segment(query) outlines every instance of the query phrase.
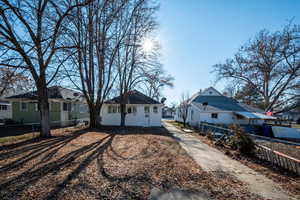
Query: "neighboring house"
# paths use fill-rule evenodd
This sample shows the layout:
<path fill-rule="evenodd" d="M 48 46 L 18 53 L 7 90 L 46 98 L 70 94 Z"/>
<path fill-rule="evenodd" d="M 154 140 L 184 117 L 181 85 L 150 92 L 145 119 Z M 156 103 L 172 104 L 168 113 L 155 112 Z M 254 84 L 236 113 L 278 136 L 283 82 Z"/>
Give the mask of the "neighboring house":
<path fill-rule="evenodd" d="M 12 113 L 11 104 L 7 101 L 5 99 L 1 99 L 0 97 L 0 120 L 3 119 L 11 119 L 12 117 Z"/>
<path fill-rule="evenodd" d="M 259 125 L 263 124 L 267 120 L 273 120 L 277 118 L 268 116 L 263 113 L 263 111 L 245 104 L 240 103 L 236 100 L 225 96 L 212 87 L 211 87 L 201 92 L 199 92 L 192 96 L 188 101 L 189 106 L 188 110 L 187 123 L 193 126 L 198 126 L 200 122 L 204 122 L 218 124 L 229 124 L 252 125 Z M 175 120 L 178 121 L 183 121 L 178 108 L 176 109 Z"/>
<path fill-rule="evenodd" d="M 82 94 L 76 91 L 64 88 L 58 86 L 48 87 L 48 92 L 50 115 L 50 119 L 51 125 L 59 125 L 63 126 L 68 125 L 70 121 L 76 119 L 85 121 L 89 119 L 88 108 L 84 102 Z M 40 123 L 40 115 L 38 106 L 37 95 L 37 91 L 33 91 L 17 95 L 10 96 L 6 98 L 12 105 L 12 119 L 20 123 Z"/>
<path fill-rule="evenodd" d="M 174 108 L 171 108 L 167 106 L 164 106 L 162 109 L 162 117 L 165 118 L 174 118 L 175 110 Z"/>
<path fill-rule="evenodd" d="M 128 102 L 126 102 L 126 112 L 127 112 L 125 120 L 125 126 L 155 127 L 161 126 L 162 107 L 161 103 L 147 96 L 136 90 L 128 91 L 127 97 L 128 95 Z M 111 126 L 119 126 L 121 122 L 120 106 L 120 102 L 121 98 L 119 96 L 105 102 L 101 111 L 101 124 Z"/>
<path fill-rule="evenodd" d="M 6 89 L 3 95 L 1 96 L 0 97 L 0 120 L 7 119 L 11 119 L 12 117 L 12 109 L 11 105 L 9 101 L 7 101 L 5 97 L 10 96 L 8 95 L 14 94 L 15 91 L 14 91 L 10 89 Z"/>
<path fill-rule="evenodd" d="M 299 124 L 300 124 L 300 112 L 298 107 L 297 109 L 295 109 L 282 113 L 279 114 L 280 118 L 282 119 L 291 121 L 296 122 Z"/>

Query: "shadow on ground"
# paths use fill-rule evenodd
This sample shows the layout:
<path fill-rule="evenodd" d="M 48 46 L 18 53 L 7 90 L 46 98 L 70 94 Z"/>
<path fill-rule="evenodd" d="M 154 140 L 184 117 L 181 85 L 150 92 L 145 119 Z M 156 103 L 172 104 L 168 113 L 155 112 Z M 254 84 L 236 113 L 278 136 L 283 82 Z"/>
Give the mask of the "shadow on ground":
<path fill-rule="evenodd" d="M 164 157 L 170 157 L 170 155 L 163 155 L 173 151 L 176 155 L 181 150 L 178 144 L 167 140 L 162 143 L 166 149 L 161 149 L 159 138 L 150 139 L 155 136 L 171 138 L 171 136 L 165 128 L 145 128 L 141 129 L 133 128 L 122 129 L 113 127 L 105 127 L 97 130 L 86 129 L 75 131 L 67 135 L 57 136 L 47 139 L 33 139 L 10 145 L 0 147 L 0 199 L 61 199 L 65 197 L 75 198 L 81 195 L 95 198 L 106 199 L 140 199 L 149 195 L 149 188 L 158 187 L 173 187 L 176 183 L 169 182 L 167 178 L 156 180 L 153 175 L 155 169 L 164 168 L 171 160 L 164 159 Z M 133 141 L 136 135 L 143 135 L 147 137 Z M 163 164 L 152 162 L 159 158 L 163 158 Z M 138 146 L 138 142 L 144 143 L 143 147 L 134 151 Z M 138 167 L 139 163 L 149 167 L 146 171 L 142 167 Z M 128 142 L 121 140 L 126 138 L 129 137 Z M 128 168 L 129 164 L 133 169 L 133 171 Z"/>

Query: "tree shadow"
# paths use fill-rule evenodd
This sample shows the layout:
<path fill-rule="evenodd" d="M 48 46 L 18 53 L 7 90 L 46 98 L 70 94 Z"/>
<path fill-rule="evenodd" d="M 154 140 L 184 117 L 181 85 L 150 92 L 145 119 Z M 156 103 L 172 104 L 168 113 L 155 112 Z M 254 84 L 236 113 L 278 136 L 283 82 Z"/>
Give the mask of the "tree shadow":
<path fill-rule="evenodd" d="M 8 190 L 7 196 L 1 198 L 14 199 L 9 196 L 13 194 L 13 197 L 18 196 L 27 188 L 33 185 L 42 178 L 48 175 L 53 175 L 61 169 L 70 165 L 79 157 L 90 153 L 78 167 L 68 175 L 64 181 L 57 185 L 56 189 L 52 191 L 46 199 L 56 198 L 55 197 L 59 192 L 68 182 L 79 174 L 94 158 L 97 152 L 99 153 L 104 151 L 106 147 L 110 144 L 113 138 L 113 135 L 109 135 L 99 140 L 87 145 L 81 147 L 75 150 L 70 152 L 55 160 L 48 162 L 43 163 L 42 161 L 49 160 L 51 156 L 55 155 L 55 151 L 56 152 L 70 142 L 86 132 L 87 131 L 79 131 L 71 136 L 61 137 L 56 138 L 45 141 L 41 144 L 34 144 L 23 150 L 35 149 L 33 150 L 34 154 L 28 157 L 24 156 L 0 168 L 0 173 L 8 173 L 12 170 L 22 166 L 19 165 L 24 165 L 31 160 L 36 158 L 40 154 L 44 152 L 48 151 L 46 155 L 45 155 L 38 164 L 42 166 L 35 168 L 30 168 L 18 175 L 0 184 L 0 191 Z M 12 155 L 16 153 L 14 152 Z"/>
<path fill-rule="evenodd" d="M 37 187 L 36 185 L 43 177 L 54 176 L 62 171 L 64 174 L 63 179 L 55 182 L 50 192 L 43 194 L 45 199 L 59 199 L 62 192 L 72 183 L 75 187 L 93 191 L 98 194 L 98 198 L 109 198 L 109 188 L 113 187 L 122 192 L 123 196 L 121 199 L 128 198 L 135 199 L 139 199 L 141 189 L 136 189 L 145 185 L 152 187 L 156 187 L 162 184 L 154 181 L 147 171 L 143 172 L 139 171 L 131 175 L 122 174 L 118 175 L 111 174 L 104 166 L 106 161 L 103 156 L 105 152 L 109 159 L 113 159 L 112 156 L 116 156 L 124 160 L 142 160 L 151 157 L 159 157 L 161 152 L 155 152 L 145 155 L 143 151 L 132 157 L 123 157 L 114 147 L 114 139 L 118 136 L 122 137 L 128 135 L 157 135 L 171 137 L 173 136 L 164 128 L 127 128 L 123 129 L 119 128 L 115 129 L 112 127 L 104 127 L 100 129 L 88 129 L 80 130 L 64 136 L 59 136 L 47 139 L 35 139 L 21 142 L 16 144 L 4 146 L 0 151 L 0 161 L 9 161 L 0 167 L 0 174 L 7 174 L 16 172 L 16 170 L 21 170 L 20 173 L 5 180 L 0 183 L 0 198 L 5 199 L 13 199 L 20 197 L 26 189 L 33 187 Z M 72 181 L 80 177 L 93 161 L 96 161 L 97 171 L 97 178 L 104 179 L 109 182 L 109 186 L 100 191 L 88 183 L 82 182 L 74 185 Z M 58 151 L 78 138 L 82 135 L 89 132 L 95 132 L 103 135 L 102 138 L 65 153 L 60 156 L 56 155 Z M 77 166 L 71 170 L 63 170 L 71 166 Z M 124 187 L 129 181 L 132 187 Z M 23 167 L 32 164 L 33 161 L 34 166 L 30 167 Z M 152 144 L 148 143 L 145 147 L 146 149 Z"/>
<path fill-rule="evenodd" d="M 0 161 L 7 159 L 10 159 L 16 157 L 21 154 L 25 154 L 25 155 L 5 165 L 0 167 L 0 172 L 14 170 L 19 167 L 22 167 L 22 165 L 38 157 L 45 152 L 46 155 L 42 158 L 40 162 L 45 162 L 50 159 L 62 148 L 70 142 L 88 131 L 87 129 L 83 129 L 73 132 L 72 134 L 63 136 L 58 136 L 47 139 L 35 139 L 14 144 L 5 146 L 0 149 L 5 152 L 0 152 Z"/>

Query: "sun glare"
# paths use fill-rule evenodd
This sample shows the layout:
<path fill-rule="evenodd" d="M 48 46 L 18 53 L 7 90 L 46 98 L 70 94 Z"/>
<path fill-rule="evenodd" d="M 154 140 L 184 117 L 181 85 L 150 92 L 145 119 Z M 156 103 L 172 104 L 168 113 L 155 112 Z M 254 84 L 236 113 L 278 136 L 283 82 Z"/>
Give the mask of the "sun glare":
<path fill-rule="evenodd" d="M 149 39 L 151 38 L 146 38 L 143 42 L 142 48 L 143 46 L 143 51 L 146 53 L 150 53 L 153 49 L 154 48 L 154 44 L 153 40 Z"/>

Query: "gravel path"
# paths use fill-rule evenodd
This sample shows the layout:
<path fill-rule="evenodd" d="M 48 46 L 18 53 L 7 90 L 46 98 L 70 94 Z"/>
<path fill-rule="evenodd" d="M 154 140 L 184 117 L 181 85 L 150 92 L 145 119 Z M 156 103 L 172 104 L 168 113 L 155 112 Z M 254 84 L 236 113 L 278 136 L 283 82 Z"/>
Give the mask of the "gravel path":
<path fill-rule="evenodd" d="M 195 161 L 200 165 L 203 170 L 211 172 L 223 172 L 234 176 L 239 180 L 248 184 L 250 192 L 257 194 L 267 199 L 279 200 L 288 199 L 293 199 L 281 189 L 271 180 L 237 161 L 233 160 L 216 149 L 205 144 L 195 137 L 189 134 L 185 133 L 171 124 L 165 121 L 164 124 L 165 128 L 173 134 L 180 144 Z"/>

